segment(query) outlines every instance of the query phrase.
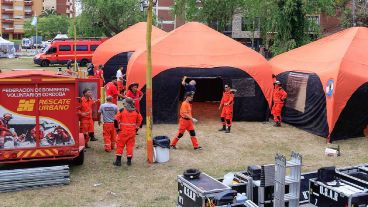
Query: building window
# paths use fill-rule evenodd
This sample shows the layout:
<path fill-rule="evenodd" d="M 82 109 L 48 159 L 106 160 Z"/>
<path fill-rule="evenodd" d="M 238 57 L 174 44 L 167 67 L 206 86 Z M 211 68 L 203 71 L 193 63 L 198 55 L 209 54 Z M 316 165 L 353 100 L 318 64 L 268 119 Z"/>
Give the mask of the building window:
<path fill-rule="evenodd" d="M 69 45 L 60 45 L 59 47 L 59 51 L 71 51 L 71 46 Z"/>
<path fill-rule="evenodd" d="M 23 6 L 14 6 L 14 10 L 21 11 L 23 11 Z"/>
<path fill-rule="evenodd" d="M 99 45 L 90 45 L 90 51 L 95 51 L 98 46 Z"/>
<path fill-rule="evenodd" d="M 309 22 L 309 26 L 308 28 L 309 32 L 314 32 L 318 31 L 318 30 L 320 26 L 320 17 L 319 15 L 316 15 L 312 16 L 307 16 Z"/>
<path fill-rule="evenodd" d="M 14 28 L 20 30 L 20 29 L 24 29 L 24 26 L 22 25 L 14 25 Z"/>
<path fill-rule="evenodd" d="M 88 51 L 88 45 L 76 45 L 76 51 Z"/>

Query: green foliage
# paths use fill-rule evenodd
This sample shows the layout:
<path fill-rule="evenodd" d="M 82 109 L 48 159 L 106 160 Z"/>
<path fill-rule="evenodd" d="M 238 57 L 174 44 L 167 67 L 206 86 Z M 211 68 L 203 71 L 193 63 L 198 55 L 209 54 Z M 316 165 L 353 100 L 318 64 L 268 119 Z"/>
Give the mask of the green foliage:
<path fill-rule="evenodd" d="M 38 22 L 37 26 L 38 32 L 38 36 L 43 36 L 44 41 L 45 40 L 54 38 L 57 34 L 65 34 L 68 32 L 68 28 L 70 23 L 70 19 L 66 16 L 62 15 L 49 15 L 51 16 L 39 17 L 38 18 Z M 27 19 L 24 26 L 25 30 L 25 37 L 35 36 L 36 34 L 36 26 L 31 25 L 32 19 Z"/>
<path fill-rule="evenodd" d="M 308 35 L 305 30 L 307 22 L 306 14 L 306 10 L 302 0 L 280 0 L 277 2 L 278 8 L 278 12 L 276 18 L 276 34 L 272 50 L 274 54 L 279 54 L 289 50 L 300 46 L 308 42 Z"/>
<path fill-rule="evenodd" d="M 196 0 L 176 0 L 173 8 L 174 10 L 174 14 L 182 18 L 187 21 L 197 21 L 205 23 L 210 26 L 219 31 L 223 31 L 226 30 L 226 27 L 231 24 L 233 15 L 237 9 L 238 9 L 242 2 L 242 0 L 202 0 L 201 3 L 197 3 Z"/>
<path fill-rule="evenodd" d="M 316 22 L 308 18 L 307 14 L 313 15 L 323 13 L 330 15 L 334 15 L 336 6 L 343 4 L 345 0 L 202 0 L 200 4 L 193 0 L 175 0 L 174 14 L 181 17 L 186 21 L 199 21 L 205 23 L 214 28 L 220 31 L 224 31 L 228 23 L 232 21 L 234 13 L 242 13 L 246 20 L 250 22 L 250 29 L 254 31 L 259 30 L 265 45 L 274 44 L 271 48 L 274 53 L 278 54 L 300 46 L 308 42 L 310 39 L 309 33 L 313 32 L 314 36 L 320 35 L 320 29 Z M 215 26 L 213 23 L 217 23 Z"/>
<path fill-rule="evenodd" d="M 368 4 L 364 4 L 366 3 L 363 1 L 356 1 L 355 20 L 355 26 L 363 26 L 368 27 Z M 353 13 L 351 8 L 345 8 L 343 12 L 341 24 L 344 28 L 354 27 L 353 20 Z"/>
<path fill-rule="evenodd" d="M 78 36 L 99 36 L 103 34 L 110 37 L 120 32 L 129 26 L 134 24 L 140 21 L 144 21 L 144 17 L 143 12 L 140 11 L 140 1 L 134 0 L 82 0 L 82 14 L 78 17 L 77 26 L 77 32 Z M 69 31 L 73 31 L 70 27 Z"/>

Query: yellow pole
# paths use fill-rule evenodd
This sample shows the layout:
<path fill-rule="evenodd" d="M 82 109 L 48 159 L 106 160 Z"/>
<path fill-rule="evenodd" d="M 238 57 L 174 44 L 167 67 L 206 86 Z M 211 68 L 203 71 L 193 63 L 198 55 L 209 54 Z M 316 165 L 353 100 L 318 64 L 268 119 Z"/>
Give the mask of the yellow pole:
<path fill-rule="evenodd" d="M 77 0 L 73 0 L 73 20 L 74 36 L 74 70 L 78 76 L 80 76 L 79 71 L 77 66 L 77 62 L 76 45 L 77 38 L 76 29 L 76 8 L 75 1 Z"/>
<path fill-rule="evenodd" d="M 152 129 L 153 122 L 152 111 L 152 69 L 151 48 L 151 38 L 152 28 L 153 0 L 149 0 L 149 4 L 147 12 L 147 25 L 146 42 L 147 56 L 146 77 L 146 129 L 147 151 L 147 160 L 149 163 L 153 163 L 153 150 Z"/>

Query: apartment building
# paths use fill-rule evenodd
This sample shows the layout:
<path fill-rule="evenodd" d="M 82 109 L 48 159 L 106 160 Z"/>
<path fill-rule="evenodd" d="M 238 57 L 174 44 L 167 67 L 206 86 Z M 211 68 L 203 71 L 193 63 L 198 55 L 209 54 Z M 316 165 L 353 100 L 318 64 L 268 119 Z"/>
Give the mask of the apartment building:
<path fill-rule="evenodd" d="M 48 9 L 53 9 L 59 14 L 68 15 L 70 18 L 73 14 L 73 0 L 0 0 L 0 32 L 2 37 L 6 39 L 19 39 L 23 38 L 24 32 L 24 23 L 25 19 L 30 18 L 41 15 L 43 10 Z"/>
<path fill-rule="evenodd" d="M 66 16 L 72 17 L 73 13 L 73 0 L 43 0 L 43 9 L 46 10 L 51 10 L 49 9 L 55 10 L 57 14 L 68 15 Z"/>
<path fill-rule="evenodd" d="M 24 32 L 24 22 L 26 18 L 31 18 L 35 15 L 37 16 L 41 14 L 43 5 L 41 0 L 0 0 L 0 29 L 2 37 L 8 39 L 22 39 Z"/>

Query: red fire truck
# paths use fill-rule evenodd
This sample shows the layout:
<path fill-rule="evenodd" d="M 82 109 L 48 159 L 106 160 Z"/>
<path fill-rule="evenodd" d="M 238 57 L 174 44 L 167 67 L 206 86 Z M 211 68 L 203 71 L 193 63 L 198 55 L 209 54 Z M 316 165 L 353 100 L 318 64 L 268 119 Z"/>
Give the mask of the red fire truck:
<path fill-rule="evenodd" d="M 66 64 L 70 60 L 74 60 L 75 56 L 76 56 L 78 62 L 81 66 L 85 66 L 86 64 L 91 62 L 93 54 L 96 49 L 100 44 L 106 40 L 106 38 L 89 38 L 87 39 L 78 39 L 76 42 L 76 48 L 74 51 L 74 44 L 75 44 L 73 39 L 57 39 L 51 42 L 51 44 L 44 48 L 41 53 L 37 54 L 34 58 L 34 63 L 39 65 L 43 67 L 47 67 L 51 64 Z"/>
<path fill-rule="evenodd" d="M 13 71 L 0 73 L 0 163 L 13 163 L 46 160 L 74 160 L 74 164 L 83 164 L 85 144 L 83 134 L 79 133 L 78 114 L 79 102 L 82 92 L 86 88 L 90 88 L 94 92 L 93 99 L 98 99 L 100 95 L 98 90 L 99 84 L 97 79 L 79 79 L 68 76 L 58 75 L 54 72 L 42 71 Z M 98 106 L 94 106 L 94 117 L 97 118 L 96 114 Z"/>

